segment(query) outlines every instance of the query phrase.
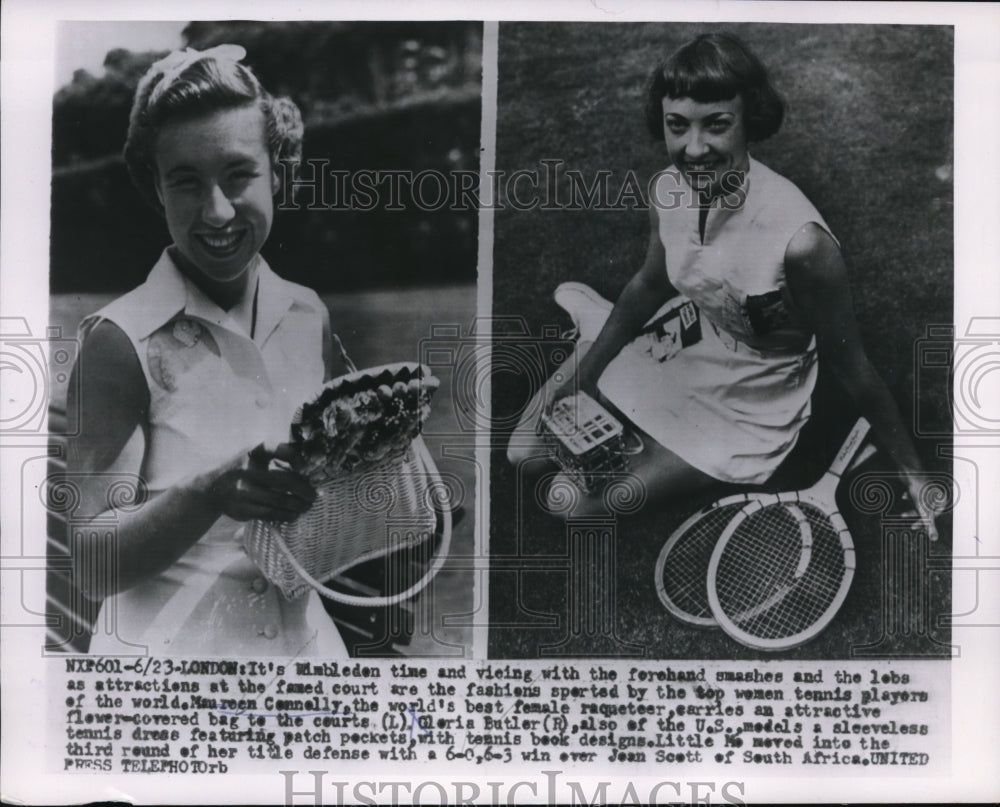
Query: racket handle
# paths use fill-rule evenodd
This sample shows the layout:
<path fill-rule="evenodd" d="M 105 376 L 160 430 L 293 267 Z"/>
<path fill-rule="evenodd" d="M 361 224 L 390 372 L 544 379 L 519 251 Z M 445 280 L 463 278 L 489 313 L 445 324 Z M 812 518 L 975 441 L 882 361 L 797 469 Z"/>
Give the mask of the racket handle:
<path fill-rule="evenodd" d="M 840 450 L 830 466 L 829 473 L 839 478 L 860 448 L 871 426 L 865 418 L 859 418 L 842 445 Z"/>
<path fill-rule="evenodd" d="M 853 459 L 845 472 L 852 472 L 877 453 L 876 447 L 869 442 Z"/>

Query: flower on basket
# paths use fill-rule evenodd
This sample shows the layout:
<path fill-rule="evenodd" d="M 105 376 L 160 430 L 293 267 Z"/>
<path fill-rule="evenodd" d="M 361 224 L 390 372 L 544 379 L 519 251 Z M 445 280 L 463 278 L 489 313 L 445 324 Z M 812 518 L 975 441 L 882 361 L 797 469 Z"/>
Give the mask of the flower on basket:
<path fill-rule="evenodd" d="M 328 382 L 317 398 L 303 406 L 301 413 L 292 426 L 292 435 L 305 461 L 304 470 L 314 482 L 360 472 L 402 457 L 418 434 L 430 411 L 430 400 L 440 383 L 423 365 L 401 364 L 352 373 Z"/>

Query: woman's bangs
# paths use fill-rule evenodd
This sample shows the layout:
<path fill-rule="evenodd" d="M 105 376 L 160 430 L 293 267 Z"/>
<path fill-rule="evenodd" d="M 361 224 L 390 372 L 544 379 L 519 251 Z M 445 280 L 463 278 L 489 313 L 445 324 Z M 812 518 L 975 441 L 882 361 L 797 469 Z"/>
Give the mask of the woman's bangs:
<path fill-rule="evenodd" d="M 740 91 L 739 82 L 727 71 L 722 70 L 718 65 L 678 63 L 670 72 L 665 75 L 666 95 L 672 98 L 690 98 L 699 103 L 711 103 L 732 100 Z"/>

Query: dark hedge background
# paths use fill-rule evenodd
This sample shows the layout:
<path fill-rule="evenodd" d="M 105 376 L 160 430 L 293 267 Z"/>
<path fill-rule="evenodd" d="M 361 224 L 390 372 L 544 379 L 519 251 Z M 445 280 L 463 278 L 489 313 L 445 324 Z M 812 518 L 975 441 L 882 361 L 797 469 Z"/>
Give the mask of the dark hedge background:
<path fill-rule="evenodd" d="M 303 158 L 327 160 L 331 170 L 478 172 L 479 159 L 482 26 L 476 22 L 324 23 L 233 22 L 193 22 L 183 30 L 184 45 L 200 49 L 230 41 L 246 47 L 248 63 L 271 93 L 295 99 L 307 123 Z M 81 69 L 54 97 L 51 268 L 51 291 L 123 291 L 140 283 L 169 239 L 162 220 L 133 189 L 121 156 L 132 95 L 140 76 L 163 52 L 134 53 L 120 47 L 106 54 L 106 74 L 98 78 Z M 471 204 L 452 212 L 454 195 L 437 210 L 420 210 L 404 199 L 405 211 L 384 210 L 387 198 L 373 210 L 307 210 L 308 190 L 296 209 L 280 211 L 264 254 L 283 276 L 322 290 L 475 280 L 478 213 Z M 427 184 L 427 198 L 437 196 L 434 183 Z"/>

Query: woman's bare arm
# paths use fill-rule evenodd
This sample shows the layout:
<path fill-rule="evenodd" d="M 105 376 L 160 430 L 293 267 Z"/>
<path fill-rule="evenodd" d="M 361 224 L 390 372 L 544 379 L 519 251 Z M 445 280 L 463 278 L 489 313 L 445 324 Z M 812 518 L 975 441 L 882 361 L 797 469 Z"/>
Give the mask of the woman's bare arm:
<path fill-rule="evenodd" d="M 123 590 L 168 568 L 198 540 L 223 513 L 242 521 L 251 518 L 288 520 L 309 507 L 315 491 L 300 475 L 286 471 L 267 470 L 267 462 L 282 451 L 255 450 L 253 460 L 245 452 L 213 469 L 194 474 L 133 508 L 116 510 L 116 541 L 111 559 L 104 559 L 97 547 L 86 543 L 79 554 L 78 578 L 87 595 L 97 598 Z M 77 526 L 115 509 L 108 493 L 116 482 L 134 485 L 140 479 L 145 448 L 149 401 L 148 391 L 139 361 L 127 336 L 113 322 L 100 322 L 84 341 L 79 360 L 73 371 L 67 405 L 71 422 L 81 423 L 80 433 L 70 440 L 67 467 L 72 479 L 80 484 Z"/>
<path fill-rule="evenodd" d="M 638 334 L 640 330 L 665 302 L 678 294 L 667 277 L 664 248 L 659 238 L 657 213 L 654 207 L 649 207 L 651 231 L 643 264 L 624 288 L 606 322 L 593 344 L 579 364 L 575 377 L 561 387 L 553 396 L 553 400 L 572 391 L 572 386 L 594 395 L 601 374 L 613 358 Z"/>
<path fill-rule="evenodd" d="M 799 230 L 788 245 L 785 260 L 787 282 L 795 305 L 803 314 L 815 333 L 820 360 L 827 363 L 844 385 L 861 413 L 871 424 L 874 438 L 905 476 L 908 492 L 932 539 L 938 538 L 932 514 L 920 495 L 922 466 L 897 406 L 884 382 L 867 357 L 852 306 L 846 268 L 839 249 L 828 233 L 814 222 Z"/>

